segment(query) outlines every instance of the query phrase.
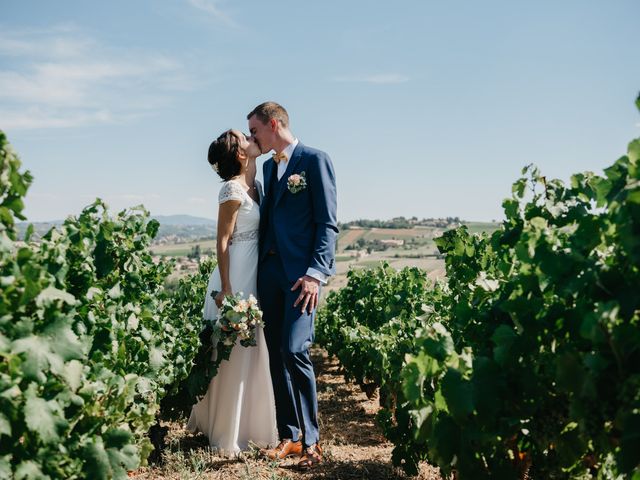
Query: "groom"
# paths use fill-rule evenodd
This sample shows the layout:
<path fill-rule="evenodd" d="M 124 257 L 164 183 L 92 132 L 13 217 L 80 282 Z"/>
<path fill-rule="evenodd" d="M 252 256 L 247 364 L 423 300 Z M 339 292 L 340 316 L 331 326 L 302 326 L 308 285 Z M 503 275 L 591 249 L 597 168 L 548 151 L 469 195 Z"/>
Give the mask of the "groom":
<path fill-rule="evenodd" d="M 264 179 L 264 195 L 260 208 L 260 256 L 258 274 L 258 290 L 264 315 L 265 333 L 270 359 L 270 367 L 275 396 L 279 446 L 262 452 L 272 459 L 280 460 L 290 455 L 300 456 L 299 467 L 309 468 L 322 461 L 317 414 L 316 382 L 309 349 L 314 337 L 314 321 L 320 288 L 335 271 L 335 246 L 337 234 L 335 173 L 329 156 L 324 152 L 305 146 L 296 139 L 289 129 L 289 118 L 285 109 L 276 102 L 264 102 L 247 115 L 250 132 L 263 154 L 274 149 L 273 159 L 266 161 L 263 167 Z"/>

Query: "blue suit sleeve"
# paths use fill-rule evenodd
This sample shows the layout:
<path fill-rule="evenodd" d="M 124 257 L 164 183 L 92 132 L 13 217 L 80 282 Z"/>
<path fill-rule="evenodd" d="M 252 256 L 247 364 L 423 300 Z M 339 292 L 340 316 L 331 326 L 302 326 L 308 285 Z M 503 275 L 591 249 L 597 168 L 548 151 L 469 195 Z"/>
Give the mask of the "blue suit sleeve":
<path fill-rule="evenodd" d="M 314 252 L 309 267 L 329 276 L 335 273 L 335 248 L 338 231 L 337 222 L 337 193 L 334 168 L 328 155 L 319 152 L 315 161 L 309 162 L 307 175 L 313 210 L 313 221 L 315 225 Z"/>

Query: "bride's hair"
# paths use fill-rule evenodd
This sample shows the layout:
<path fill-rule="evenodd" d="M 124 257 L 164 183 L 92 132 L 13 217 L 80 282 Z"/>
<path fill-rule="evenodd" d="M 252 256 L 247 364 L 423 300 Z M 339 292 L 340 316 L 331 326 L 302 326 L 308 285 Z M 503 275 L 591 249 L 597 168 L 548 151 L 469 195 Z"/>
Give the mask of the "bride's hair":
<path fill-rule="evenodd" d="M 208 151 L 208 161 L 221 178 L 226 181 L 236 176 L 240 173 L 242 167 L 240 162 L 237 157 L 239 149 L 239 142 L 237 137 L 233 134 L 231 130 L 228 130 L 223 133 L 215 140 L 211 144 Z"/>

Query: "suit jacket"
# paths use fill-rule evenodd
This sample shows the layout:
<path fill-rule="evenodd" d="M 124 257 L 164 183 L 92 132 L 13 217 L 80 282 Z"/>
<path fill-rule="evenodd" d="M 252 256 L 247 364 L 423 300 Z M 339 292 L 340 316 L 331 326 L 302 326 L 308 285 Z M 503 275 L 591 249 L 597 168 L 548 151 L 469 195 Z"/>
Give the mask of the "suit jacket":
<path fill-rule="evenodd" d="M 305 275 L 309 266 L 329 276 L 335 274 L 335 248 L 338 231 L 337 224 L 337 202 L 335 174 L 331 160 L 326 153 L 298 143 L 288 163 L 286 171 L 280 181 L 277 180 L 277 165 L 273 159 L 266 161 L 263 166 L 265 195 L 261 204 L 260 239 L 260 256 L 261 262 L 267 256 L 267 247 L 263 241 L 269 224 L 269 218 L 272 217 L 276 244 L 288 279 L 293 282 Z M 294 174 L 302 174 L 304 171 L 307 187 L 295 194 L 288 189 L 288 178 Z M 275 196 L 272 204 L 270 196 Z"/>

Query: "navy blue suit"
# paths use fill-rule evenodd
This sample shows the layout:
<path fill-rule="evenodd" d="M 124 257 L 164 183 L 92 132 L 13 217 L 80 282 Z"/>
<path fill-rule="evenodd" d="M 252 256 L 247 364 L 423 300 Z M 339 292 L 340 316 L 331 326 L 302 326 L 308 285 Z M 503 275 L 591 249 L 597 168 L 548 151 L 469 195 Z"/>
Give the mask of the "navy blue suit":
<path fill-rule="evenodd" d="M 258 291 L 265 324 L 265 334 L 270 356 L 270 367 L 274 389 L 279 437 L 298 440 L 303 433 L 305 446 L 310 446 L 319 440 L 315 375 L 309 354 L 309 347 L 313 341 L 315 310 L 310 314 L 293 305 L 301 290 L 290 291 L 294 284 L 310 267 L 329 276 L 335 273 L 335 247 L 338 230 L 336 213 L 337 207 L 335 173 L 329 156 L 325 153 L 298 143 L 288 163 L 286 171 L 278 182 L 277 165 L 273 160 L 266 161 L 263 167 L 265 193 L 261 205 L 260 236 L 260 257 L 258 273 Z M 290 191 L 287 184 L 289 176 L 304 172 L 307 187 L 295 194 Z"/>

